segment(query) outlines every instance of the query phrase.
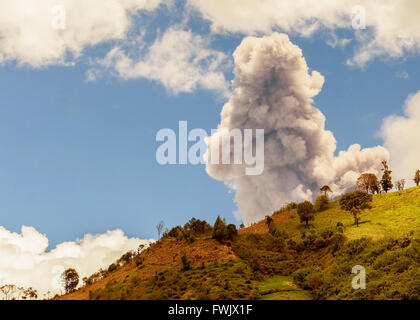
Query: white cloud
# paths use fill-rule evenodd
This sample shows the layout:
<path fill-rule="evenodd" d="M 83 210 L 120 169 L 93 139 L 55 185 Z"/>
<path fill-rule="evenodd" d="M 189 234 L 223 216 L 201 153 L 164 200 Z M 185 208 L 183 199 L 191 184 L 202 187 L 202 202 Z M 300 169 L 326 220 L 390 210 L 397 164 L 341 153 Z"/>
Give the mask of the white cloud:
<path fill-rule="evenodd" d="M 250 0 L 243 0 L 239 2 L 234 0 L 188 0 L 188 4 L 200 12 L 207 19 L 211 21 L 213 32 L 238 32 L 251 35 L 258 33 L 269 34 L 276 30 L 308 36 L 322 29 L 334 30 L 339 29 L 352 29 L 352 8 L 357 5 L 363 6 L 366 11 L 366 29 L 355 31 L 357 43 L 358 43 L 354 57 L 348 60 L 348 64 L 363 66 L 377 56 L 401 57 L 407 49 L 418 53 L 420 46 L 420 2 L 416 0 L 333 0 L 320 0 L 316 1 L 308 0 L 262 0 L 258 1 Z M 338 43 L 343 43 L 341 39 Z"/>
<path fill-rule="evenodd" d="M 135 58 L 130 56 L 120 47 L 115 47 L 109 51 L 105 58 L 96 60 L 92 69 L 87 72 L 88 80 L 94 80 L 106 72 L 110 72 L 124 79 L 143 78 L 159 82 L 175 94 L 182 92 L 191 92 L 199 88 L 217 91 L 227 95 L 229 86 L 223 72 L 228 65 L 229 61 L 224 53 L 210 48 L 209 40 L 192 32 L 170 27 L 159 37 L 143 52 L 146 45 L 140 38 L 136 41 L 137 49 Z"/>
<path fill-rule="evenodd" d="M 34 227 L 22 226 L 20 234 L 11 232 L 0 225 L 0 286 L 4 284 L 14 284 L 18 286 L 32 287 L 42 294 L 48 291 L 58 293 L 62 289 L 59 281 L 61 273 L 67 268 L 75 268 L 79 274 L 80 279 L 108 266 L 126 252 L 132 250 L 136 250 L 140 244 L 148 245 L 152 240 L 144 240 L 136 238 L 129 238 L 119 229 L 96 235 L 87 234 L 81 239 L 74 242 L 66 242 L 59 244 L 52 250 L 47 252 L 48 238 L 40 233 Z"/>
<path fill-rule="evenodd" d="M 408 185 L 414 185 L 413 179 L 416 170 L 420 169 L 420 90 L 418 92 L 408 97 L 403 108 L 404 115 L 400 116 L 394 115 L 387 117 L 384 121 L 381 132 L 385 142 L 385 146 L 390 150 L 391 157 L 390 162 L 390 167 L 393 171 L 393 177 L 396 179 L 405 179 Z"/>
<path fill-rule="evenodd" d="M 358 176 L 365 171 L 379 174 L 382 160 L 387 160 L 389 156 L 388 151 L 382 147 L 363 149 L 357 144 L 335 156 L 336 142 L 332 132 L 325 130 L 325 116 L 312 104 L 313 98 L 320 92 L 325 78 L 317 71 L 310 72 L 300 48 L 293 44 L 286 34 L 275 33 L 262 38 L 246 37 L 233 54 L 235 64 L 232 96 L 224 106 L 221 115 L 221 122 L 218 128 L 219 132 L 228 131 L 237 128 L 265 129 L 265 161 L 264 172 L 257 176 L 250 176 L 245 174 L 246 165 L 215 165 L 208 163 L 206 169 L 213 178 L 225 181 L 236 192 L 235 201 L 238 206 L 237 216 L 247 224 L 260 219 L 282 206 L 285 202 L 311 199 L 319 193 L 319 187 L 325 184 L 330 185 L 336 196 L 353 187 Z M 216 134 L 207 140 L 212 148 L 219 143 Z"/>
<path fill-rule="evenodd" d="M 131 24 L 131 17 L 139 10 L 153 10 L 164 0 L 63 0 L 59 1 L 53 0 L 1 0 L 0 5 L 0 61 L 14 60 L 21 64 L 38 67 L 50 64 L 63 63 L 79 56 L 85 47 L 103 42 L 108 40 L 124 38 Z M 52 27 L 53 21 L 58 17 L 57 13 L 52 11 L 54 7 L 60 4 L 64 6 L 66 14 L 66 29 L 56 29 Z"/>

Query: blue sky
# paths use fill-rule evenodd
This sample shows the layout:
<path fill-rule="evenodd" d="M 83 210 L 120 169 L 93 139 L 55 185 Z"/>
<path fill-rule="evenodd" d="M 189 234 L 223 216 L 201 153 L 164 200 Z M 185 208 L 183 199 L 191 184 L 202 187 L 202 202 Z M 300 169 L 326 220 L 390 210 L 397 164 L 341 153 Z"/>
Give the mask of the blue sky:
<path fill-rule="evenodd" d="M 190 165 L 160 166 L 155 159 L 156 148 L 160 145 L 155 141 L 156 132 L 162 128 L 177 128 L 179 120 L 187 120 L 189 128 L 203 128 L 208 132 L 219 124 L 221 108 L 226 100 L 219 93 L 199 88 L 193 92 L 175 94 L 158 82 L 145 79 L 126 80 L 110 76 L 101 77 L 92 83 L 86 80 L 90 57 L 102 56 L 113 46 L 110 42 L 98 46 L 88 47 L 74 66 L 47 65 L 40 68 L 21 66 L 14 60 L 0 65 L 0 207 L 1 226 L 18 233 L 22 224 L 32 226 L 49 238 L 51 248 L 59 243 L 76 239 L 87 233 L 94 234 L 120 228 L 130 237 L 149 238 L 156 237 L 155 225 L 162 219 L 168 227 L 187 222 L 193 216 L 213 223 L 218 215 L 225 216 L 228 222 L 239 224 L 232 215 L 236 208 L 233 201 L 234 195 L 223 183 L 208 176 L 203 165 L 195 166 Z M 326 115 L 326 128 L 334 132 L 339 151 L 354 143 L 359 143 L 364 147 L 372 147 L 384 143 L 378 133 L 384 118 L 392 114 L 401 114 L 405 98 L 419 89 L 420 75 L 420 57 L 414 53 L 398 58 L 377 58 L 363 68 L 347 66 L 346 61 L 354 54 L 355 46 L 353 42 L 343 48 L 327 46 L 322 32 L 309 37 L 304 37 L 291 33 L 291 41 L 301 48 L 310 68 L 318 71 L 326 77 L 324 87 L 313 103 Z M 139 25 L 139 30 L 146 30 L 152 43 L 154 33 L 182 20 L 181 9 L 169 20 L 165 14 L 153 14 Z M 239 33 L 225 33 L 212 36 L 211 46 L 229 57 L 246 35 Z M 210 23 L 196 17 L 182 27 L 196 34 L 208 36 Z M 223 71 L 227 80 L 233 79 L 232 67 Z M 345 36 L 354 38 L 351 29 Z M 400 77 L 406 71 L 407 78 Z"/>

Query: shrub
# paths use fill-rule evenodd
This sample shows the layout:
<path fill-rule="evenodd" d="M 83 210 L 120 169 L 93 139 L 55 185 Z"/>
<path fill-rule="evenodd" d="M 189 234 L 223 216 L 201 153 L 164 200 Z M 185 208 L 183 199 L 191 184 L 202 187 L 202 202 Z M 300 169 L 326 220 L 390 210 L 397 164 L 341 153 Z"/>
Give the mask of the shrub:
<path fill-rule="evenodd" d="M 179 232 L 182 232 L 183 230 L 181 226 L 175 226 L 177 227 L 173 227 L 171 230 L 163 232 L 162 238 L 177 238 L 179 234 Z"/>
<path fill-rule="evenodd" d="M 325 210 L 328 209 L 329 205 L 329 200 L 327 196 L 325 195 L 320 195 L 320 197 L 319 195 L 315 201 L 314 208 L 314 209 L 316 212 L 320 212 Z"/>
<path fill-rule="evenodd" d="M 206 235 L 211 233 L 212 229 L 211 225 L 210 225 L 204 220 L 197 219 L 195 218 L 191 218 L 188 223 L 185 224 L 183 229 L 187 232 L 193 234 L 191 235 L 197 236 Z"/>
<path fill-rule="evenodd" d="M 233 239 L 237 236 L 238 232 L 235 225 L 233 224 L 229 224 L 226 229 L 226 239 L 229 240 L 235 240 Z"/>
<path fill-rule="evenodd" d="M 308 226 L 309 221 L 315 220 L 314 219 L 313 210 L 313 206 L 311 202 L 307 201 L 305 201 L 303 202 L 298 204 L 297 207 L 297 211 L 301 222 L 305 222 L 307 228 Z"/>
<path fill-rule="evenodd" d="M 274 222 L 275 221 L 271 221 L 270 225 L 269 226 L 269 232 L 273 237 L 280 238 L 285 238 L 287 237 L 286 232 L 278 228 Z"/>
<path fill-rule="evenodd" d="M 219 215 L 216 220 L 213 228 L 213 232 L 212 237 L 217 240 L 221 241 L 227 238 L 227 228 L 224 220 L 221 219 Z"/>
<path fill-rule="evenodd" d="M 266 222 L 267 226 L 271 226 L 269 225 L 274 221 L 271 217 L 267 215 L 266 218 Z"/>
<path fill-rule="evenodd" d="M 322 283 L 323 279 L 321 271 L 321 268 L 317 266 L 310 266 L 312 267 L 308 267 L 300 269 L 296 271 L 292 274 L 295 285 L 296 284 L 301 288 L 307 290 L 317 290 L 318 288 Z"/>
<path fill-rule="evenodd" d="M 181 270 L 185 271 L 190 269 L 191 267 L 191 262 L 188 258 L 185 252 L 184 252 L 182 256 L 181 257 L 182 268 Z"/>
<path fill-rule="evenodd" d="M 109 264 L 108 271 L 110 273 L 116 270 L 117 269 L 117 265 L 114 263 L 113 262 L 110 266 Z"/>

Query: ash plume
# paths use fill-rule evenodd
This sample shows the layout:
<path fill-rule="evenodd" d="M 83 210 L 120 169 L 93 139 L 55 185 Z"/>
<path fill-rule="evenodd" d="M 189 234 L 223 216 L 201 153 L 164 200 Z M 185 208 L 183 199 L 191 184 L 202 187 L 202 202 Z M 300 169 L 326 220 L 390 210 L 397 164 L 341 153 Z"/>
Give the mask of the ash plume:
<path fill-rule="evenodd" d="M 317 71 L 310 72 L 300 48 L 292 43 L 286 34 L 275 33 L 261 38 L 251 37 L 245 38 L 233 54 L 235 64 L 232 97 L 223 107 L 218 131 L 207 140 L 211 149 L 221 142 L 217 138 L 220 133 L 234 129 L 264 129 L 264 172 L 260 175 L 251 176 L 245 174 L 245 165 L 223 165 L 208 163 L 206 169 L 211 177 L 223 181 L 236 192 L 235 201 L 239 210 L 235 215 L 247 225 L 280 208 L 285 202 L 312 199 L 318 194 L 319 187 L 325 184 L 330 185 L 336 196 L 354 187 L 354 183 L 360 174 L 367 171 L 379 174 L 381 160 L 388 160 L 389 152 L 381 146 L 361 150 L 360 145 L 355 144 L 335 156 L 336 141 L 332 132 L 325 129 L 325 117 L 320 110 L 313 106 L 313 97 L 320 92 L 325 78 Z"/>

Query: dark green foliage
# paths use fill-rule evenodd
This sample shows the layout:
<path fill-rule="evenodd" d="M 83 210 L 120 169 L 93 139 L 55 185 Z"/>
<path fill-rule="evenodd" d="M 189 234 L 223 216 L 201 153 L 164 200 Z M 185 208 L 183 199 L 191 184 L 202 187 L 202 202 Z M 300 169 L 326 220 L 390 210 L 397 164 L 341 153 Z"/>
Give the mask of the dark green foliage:
<path fill-rule="evenodd" d="M 356 226 L 358 226 L 360 219 L 359 215 L 360 215 L 361 210 L 367 209 L 371 209 L 371 203 L 373 199 L 372 195 L 364 191 L 357 190 L 346 194 L 339 201 L 341 209 L 348 211 L 353 214 L 355 221 Z"/>
<path fill-rule="evenodd" d="M 226 241 L 230 241 L 234 240 L 238 233 L 236 226 L 233 224 L 226 225 L 225 220 L 220 218 L 221 217 L 217 217 L 217 218 L 214 225 L 213 230 L 212 238 L 222 242 Z"/>
<path fill-rule="evenodd" d="M 323 250 L 327 250 L 333 253 L 340 249 L 344 242 L 344 236 L 336 232 L 334 228 L 331 230 L 324 230 L 318 233 L 312 230 L 306 233 L 303 233 L 301 238 L 297 241 L 289 238 L 287 234 L 283 232 L 279 237 L 268 234 L 244 234 L 237 237 L 236 241 L 232 243 L 232 248 L 236 255 L 248 263 L 254 271 L 259 271 L 263 276 L 284 275 L 288 275 L 305 265 L 312 265 L 314 262 L 307 258 L 307 254 Z M 274 222 L 270 224 L 274 227 Z"/>
<path fill-rule="evenodd" d="M 226 230 L 226 240 L 234 240 L 235 238 L 238 234 L 238 232 L 235 225 L 233 224 L 228 224 Z"/>
<path fill-rule="evenodd" d="M 163 233 L 162 238 L 175 238 L 180 241 L 184 240 L 190 243 L 194 242 L 198 238 L 206 238 L 211 236 L 212 232 L 212 227 L 204 220 L 197 219 L 192 217 L 189 222 L 184 225 L 184 227 L 178 226 L 174 227 L 170 230 Z"/>
<path fill-rule="evenodd" d="M 175 238 L 180 241 L 184 241 L 184 240 L 190 243 L 194 242 L 196 239 L 196 234 L 190 231 L 179 226 L 172 228 L 170 231 L 166 232 L 162 235 L 162 238 Z"/>
<path fill-rule="evenodd" d="M 313 207 L 312 203 L 309 201 L 305 201 L 303 202 L 298 204 L 297 207 L 297 212 L 300 218 L 301 223 L 302 222 L 305 222 L 307 228 L 308 226 L 309 221 L 310 221 L 314 220 Z"/>
<path fill-rule="evenodd" d="M 329 202 L 330 202 L 327 196 L 325 195 L 319 195 L 315 201 L 314 207 L 314 211 L 319 212 L 323 211 L 329 208 Z"/>
<path fill-rule="evenodd" d="M 317 290 L 320 285 L 321 285 L 323 281 L 323 277 L 322 270 L 319 266 L 313 266 L 304 268 L 298 270 L 293 273 L 293 277 L 294 283 L 300 287 L 301 288 L 307 290 Z"/>
<path fill-rule="evenodd" d="M 219 240 L 219 241 L 224 239 L 226 235 L 226 225 L 224 221 L 218 216 L 216 220 L 213 228 L 213 232 L 212 236 L 214 239 Z"/>
<path fill-rule="evenodd" d="M 191 233 L 195 236 L 209 235 L 212 231 L 212 227 L 204 220 L 197 219 L 195 218 L 191 218 L 189 222 L 184 225 L 184 230 L 187 232 Z"/>
<path fill-rule="evenodd" d="M 214 224 L 212 238 L 213 238 L 219 241 L 230 240 L 234 239 L 234 238 L 237 234 L 236 226 L 232 224 L 231 224 L 227 226 L 226 225 L 225 221 L 218 216 Z"/>
<path fill-rule="evenodd" d="M 361 238 L 347 243 L 339 252 L 333 264 L 324 274 L 321 284 L 315 294 L 318 299 L 407 299 L 420 300 L 420 261 L 419 240 L 410 241 L 406 238 L 398 239 L 385 238 L 376 242 L 366 238 Z M 351 273 L 352 267 L 356 265 L 361 265 L 366 268 L 366 289 L 362 290 L 354 290 L 351 285 L 351 281 L 354 274 Z"/>
<path fill-rule="evenodd" d="M 372 195 L 367 193 L 367 192 L 362 191 L 358 190 L 345 194 L 339 201 L 341 209 L 348 211 L 349 211 L 353 208 L 357 208 L 361 210 L 366 209 L 370 209 L 371 207 L 371 203 L 373 199 Z"/>
<path fill-rule="evenodd" d="M 387 192 L 393 188 L 392 178 L 391 175 L 392 171 L 390 170 L 389 169 L 387 162 L 386 160 L 382 161 L 383 169 L 382 168 L 383 174 L 382 178 L 380 182 L 380 183 L 384 191 Z"/>
<path fill-rule="evenodd" d="M 173 227 L 171 230 L 163 232 L 162 238 L 177 238 L 179 234 L 179 233 L 183 233 L 183 228 L 180 226 L 175 226 L 177 227 Z"/>

